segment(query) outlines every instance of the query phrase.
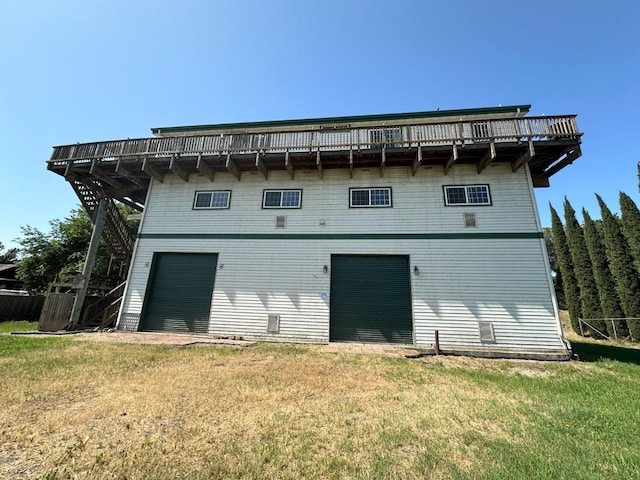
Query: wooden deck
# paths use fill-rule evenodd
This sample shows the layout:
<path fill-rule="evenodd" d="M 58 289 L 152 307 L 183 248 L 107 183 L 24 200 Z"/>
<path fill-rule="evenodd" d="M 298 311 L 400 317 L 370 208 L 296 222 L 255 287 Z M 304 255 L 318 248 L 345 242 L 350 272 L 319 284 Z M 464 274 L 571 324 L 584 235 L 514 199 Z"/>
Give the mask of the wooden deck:
<path fill-rule="evenodd" d="M 187 182 L 190 175 L 203 175 L 214 181 L 216 173 L 229 172 L 240 180 L 244 171 L 259 171 L 267 180 L 272 170 L 286 170 L 293 180 L 297 170 L 316 170 L 320 179 L 324 169 L 331 168 L 379 168 L 382 177 L 387 166 L 409 166 L 414 174 L 420 166 L 441 166 L 446 174 L 459 163 L 476 163 L 479 174 L 493 162 L 509 162 L 514 171 L 528 163 L 536 187 L 549 186 L 549 178 L 581 155 L 580 144 L 582 134 L 578 129 L 574 115 L 549 116 L 443 122 L 426 121 L 409 124 L 388 122 L 379 126 L 353 127 L 346 125 L 323 125 L 305 130 L 280 128 L 275 130 L 158 137 L 87 143 L 55 147 L 47 168 L 74 182 L 84 184 L 101 195 L 120 200 L 133 206 L 143 206 L 150 179 L 162 182 L 166 174 L 175 174 Z"/>

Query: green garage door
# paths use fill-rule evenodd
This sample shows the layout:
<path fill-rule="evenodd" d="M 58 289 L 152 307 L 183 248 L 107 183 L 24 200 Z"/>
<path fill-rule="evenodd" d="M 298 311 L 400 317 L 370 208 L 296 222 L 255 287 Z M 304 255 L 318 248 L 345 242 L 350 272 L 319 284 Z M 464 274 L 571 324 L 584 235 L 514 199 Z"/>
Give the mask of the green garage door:
<path fill-rule="evenodd" d="M 330 326 L 330 341 L 346 341 L 413 344 L 409 260 L 408 256 L 333 255 L 331 261 Z"/>
<path fill-rule="evenodd" d="M 217 254 L 156 253 L 154 257 L 141 317 L 140 330 L 206 334 L 208 329 L 213 288 L 217 263 Z"/>

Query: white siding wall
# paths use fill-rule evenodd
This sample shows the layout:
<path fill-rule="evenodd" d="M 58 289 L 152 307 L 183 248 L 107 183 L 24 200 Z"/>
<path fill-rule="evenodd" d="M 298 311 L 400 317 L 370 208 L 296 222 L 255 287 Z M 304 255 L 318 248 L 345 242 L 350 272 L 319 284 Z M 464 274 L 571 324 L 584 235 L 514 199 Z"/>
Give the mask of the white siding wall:
<path fill-rule="evenodd" d="M 370 240 L 303 238 L 282 239 L 142 238 L 138 242 L 122 311 L 121 328 L 136 328 L 154 252 L 206 252 L 219 253 L 209 333 L 217 335 L 327 342 L 329 338 L 330 273 L 323 273 L 323 265 L 331 265 L 331 254 L 398 254 L 410 256 L 415 342 L 417 346 L 430 346 L 437 328 L 443 348 L 505 350 L 532 352 L 563 350 L 549 284 L 542 240 L 538 238 L 489 238 L 424 239 L 390 238 Z M 293 182 L 286 173 L 270 173 L 269 180 L 244 172 L 240 182 L 229 175 L 217 175 L 213 183 L 200 177 L 191 177 L 188 183 L 169 175 L 163 184 L 154 183 L 147 202 L 141 234 L 347 234 L 534 233 L 538 231 L 530 184 L 525 169 L 512 173 L 509 165 L 497 165 L 478 175 L 473 166 L 455 166 L 448 176 L 443 176 L 441 167 L 421 168 L 414 178 L 406 168 L 387 168 L 382 179 L 378 169 L 356 170 L 351 180 L 347 171 L 325 171 L 321 181 L 317 172 L 297 172 Z M 444 207 L 443 185 L 490 184 L 493 206 Z M 349 209 L 349 187 L 392 186 L 393 208 Z M 261 209 L 262 188 L 302 188 L 302 209 L 276 210 Z M 192 210 L 195 190 L 233 190 L 229 210 Z M 481 344 L 477 321 L 494 321 L 496 344 Z M 268 313 L 281 314 L 280 334 L 266 334 Z M 476 212 L 478 227 L 464 228 L 463 212 Z M 275 229 L 275 216 L 288 215 L 286 229 Z M 412 272 L 417 265 L 419 274 Z"/>

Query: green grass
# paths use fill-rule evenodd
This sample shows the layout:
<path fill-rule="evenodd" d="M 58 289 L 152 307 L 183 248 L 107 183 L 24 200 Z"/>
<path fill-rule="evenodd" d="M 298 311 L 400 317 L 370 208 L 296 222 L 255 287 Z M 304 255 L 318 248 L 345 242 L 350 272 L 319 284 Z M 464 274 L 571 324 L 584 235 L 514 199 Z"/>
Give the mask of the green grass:
<path fill-rule="evenodd" d="M 0 322 L 0 334 L 7 333 L 15 332 L 36 331 L 38 326 L 38 322 L 18 321 L 8 321 L 6 322 Z"/>
<path fill-rule="evenodd" d="M 260 344 L 252 348 L 182 347 L 101 343 L 77 336 L 41 338 L 0 335 L 0 375 L 6 388 L 0 389 L 0 431 L 5 439 L 4 464 L 0 462 L 0 478 L 10 478 L 25 470 L 32 478 L 181 478 L 197 480 L 210 478 L 497 479 L 511 478 L 548 479 L 640 478 L 640 363 L 638 350 L 586 342 L 572 342 L 581 362 L 542 362 L 439 357 L 411 360 L 374 356 L 324 353 L 321 347 Z"/>

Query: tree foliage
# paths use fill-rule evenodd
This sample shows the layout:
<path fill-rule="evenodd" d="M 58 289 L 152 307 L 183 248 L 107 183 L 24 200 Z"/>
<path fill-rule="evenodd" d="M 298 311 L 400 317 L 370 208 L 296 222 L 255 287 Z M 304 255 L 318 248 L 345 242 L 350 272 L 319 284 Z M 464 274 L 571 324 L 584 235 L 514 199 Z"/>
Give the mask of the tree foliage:
<path fill-rule="evenodd" d="M 63 220 L 50 220 L 50 231 L 45 233 L 36 228 L 29 226 L 22 227 L 22 237 L 19 241 L 22 258 L 18 263 L 17 276 L 25 282 L 25 288 L 33 293 L 41 293 L 45 291 L 50 283 L 60 278 L 60 275 L 67 271 L 78 271 L 82 270 L 93 227 L 91 220 L 86 212 L 80 208 L 76 208 Z M 110 257 L 105 247 L 101 242 L 94 272 L 106 273 Z"/>
<path fill-rule="evenodd" d="M 563 226 L 561 221 L 555 209 L 550 205 L 553 238 L 559 267 L 562 277 L 562 283 L 572 327 L 578 333 L 580 332 L 578 319 L 582 316 L 580 298 L 580 291 L 575 276 L 570 252 Z"/>
<path fill-rule="evenodd" d="M 606 324 L 601 320 L 603 316 L 599 300 L 598 293 L 593 274 L 593 269 L 585 241 L 582 229 L 575 216 L 575 211 L 566 197 L 564 203 L 565 231 L 574 271 L 580 294 L 580 301 L 583 318 L 588 319 L 594 319 L 589 323 L 599 331 L 606 334 Z"/>
<path fill-rule="evenodd" d="M 638 273 L 633 264 L 633 260 L 629 252 L 628 244 L 622 231 L 621 222 L 613 215 L 600 196 L 596 195 L 601 211 L 604 244 L 612 274 L 616 281 L 616 288 L 622 309 L 627 319 L 640 317 L 640 279 Z M 636 341 L 640 340 L 640 323 L 636 320 L 627 320 L 627 325 L 632 336 Z"/>
<path fill-rule="evenodd" d="M 625 236 L 629 246 L 629 250 L 634 261 L 637 271 L 640 272 L 640 212 L 637 206 L 629 196 L 622 192 L 620 192 L 620 197 L 621 219 L 624 236 Z"/>
<path fill-rule="evenodd" d="M 583 208 L 582 213 L 584 220 L 584 224 L 583 228 L 585 241 L 593 269 L 593 276 L 597 287 L 600 304 L 604 318 L 622 318 L 624 315 L 622 311 L 616 290 L 615 282 L 610 271 L 608 261 L 602 239 L 594 221 L 592 220 L 587 211 Z M 617 324 L 618 333 L 622 335 L 627 335 L 626 322 L 618 328 Z M 608 334 L 614 334 L 609 330 Z M 609 325 L 606 329 L 610 330 Z"/>
<path fill-rule="evenodd" d="M 17 262 L 18 258 L 18 248 L 12 248 L 5 250 L 4 245 L 0 241 L 0 264 L 12 264 Z"/>

